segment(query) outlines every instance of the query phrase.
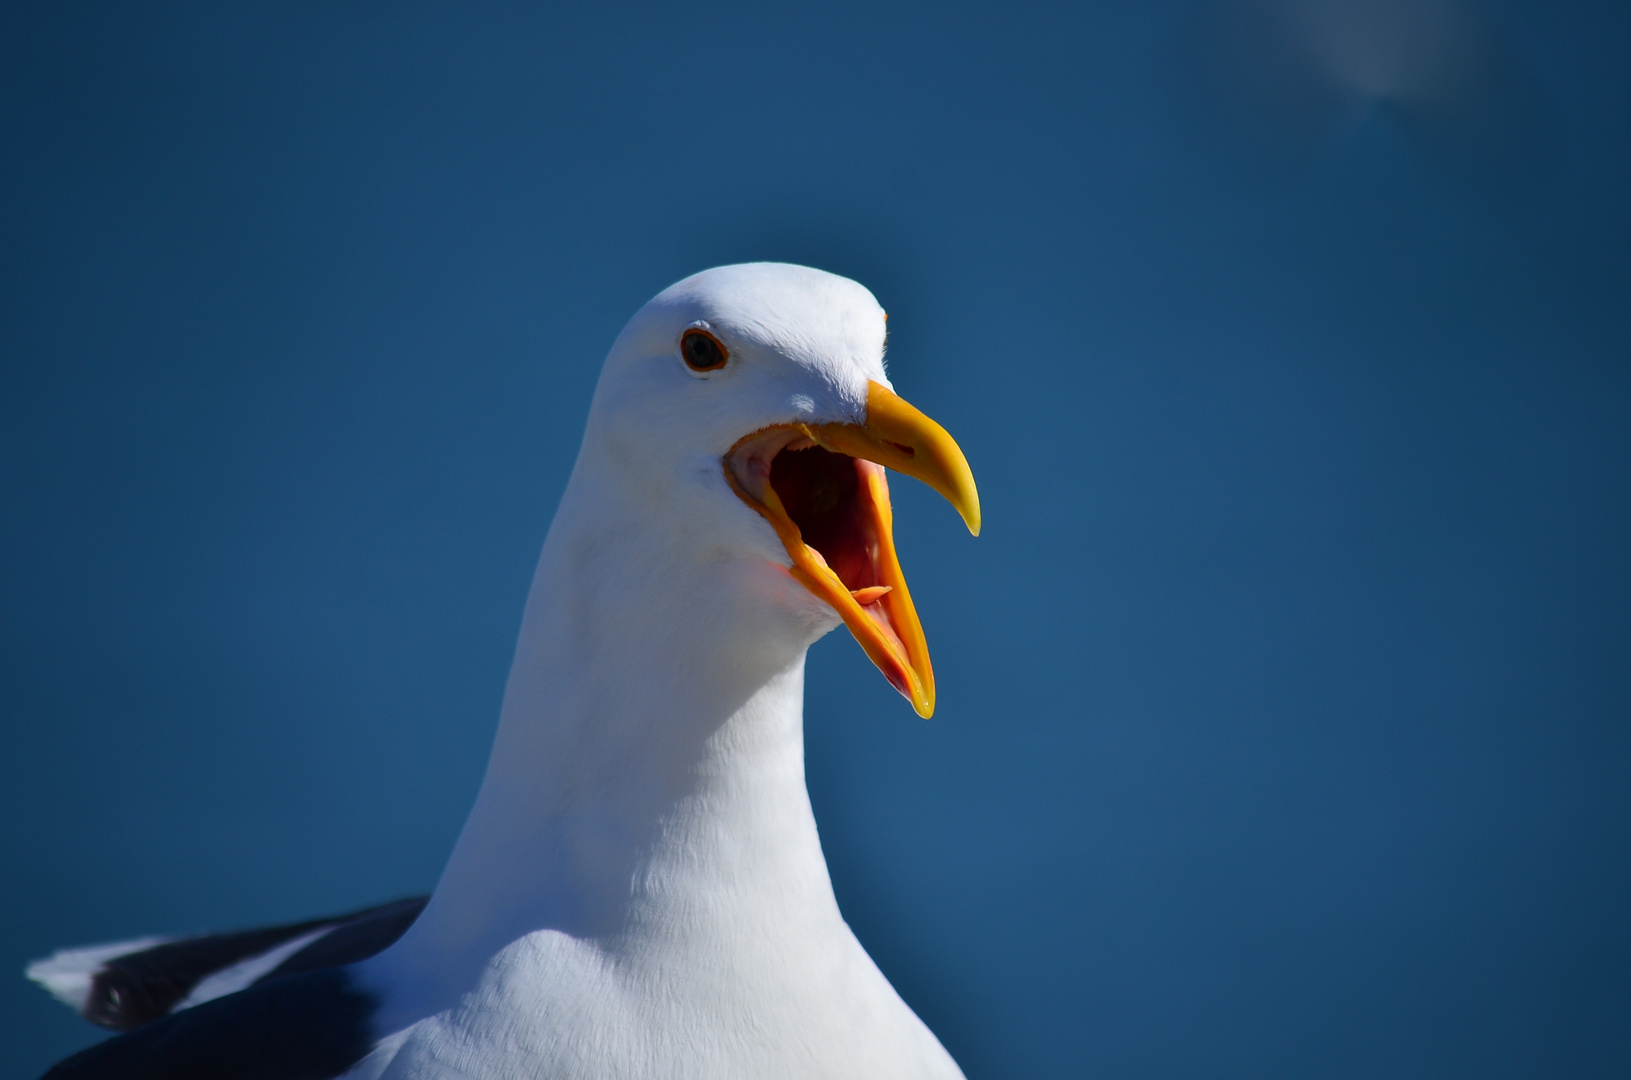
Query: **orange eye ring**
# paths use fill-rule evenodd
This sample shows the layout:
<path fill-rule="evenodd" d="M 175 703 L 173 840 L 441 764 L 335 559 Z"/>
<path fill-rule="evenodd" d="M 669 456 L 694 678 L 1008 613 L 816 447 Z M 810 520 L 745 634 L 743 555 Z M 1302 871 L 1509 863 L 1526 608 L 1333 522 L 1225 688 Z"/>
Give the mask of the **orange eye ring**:
<path fill-rule="evenodd" d="M 729 354 L 724 345 L 709 330 L 693 327 L 685 331 L 681 338 L 680 349 L 682 357 L 689 368 L 697 372 L 707 372 L 722 369 L 728 361 Z"/>

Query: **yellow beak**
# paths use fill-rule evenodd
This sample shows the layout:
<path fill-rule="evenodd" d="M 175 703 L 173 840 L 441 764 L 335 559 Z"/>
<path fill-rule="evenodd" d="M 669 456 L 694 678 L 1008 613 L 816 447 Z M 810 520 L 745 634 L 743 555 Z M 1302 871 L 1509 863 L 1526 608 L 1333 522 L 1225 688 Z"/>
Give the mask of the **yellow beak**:
<path fill-rule="evenodd" d="M 919 479 L 944 496 L 961 515 L 973 535 L 980 533 L 979 498 L 967 460 L 951 436 L 938 424 L 878 382 L 870 382 L 865 424 L 783 424 L 744 437 L 726 458 L 725 475 L 738 496 L 769 521 L 792 559 L 791 575 L 837 611 L 870 658 L 924 719 L 933 714 L 936 687 L 925 639 L 896 555 L 885 467 Z M 800 458 L 817 448 L 835 458 Z"/>

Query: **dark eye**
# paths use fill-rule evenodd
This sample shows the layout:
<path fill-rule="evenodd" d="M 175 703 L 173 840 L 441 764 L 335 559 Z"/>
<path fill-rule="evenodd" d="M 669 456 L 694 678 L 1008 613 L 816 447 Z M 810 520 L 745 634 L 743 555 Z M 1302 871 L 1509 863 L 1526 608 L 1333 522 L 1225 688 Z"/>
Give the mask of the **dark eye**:
<path fill-rule="evenodd" d="M 682 338 L 681 349 L 684 360 L 690 368 L 696 371 L 708 371 L 720 369 L 727 363 L 728 354 L 724 346 L 708 331 L 694 328 L 685 332 Z"/>

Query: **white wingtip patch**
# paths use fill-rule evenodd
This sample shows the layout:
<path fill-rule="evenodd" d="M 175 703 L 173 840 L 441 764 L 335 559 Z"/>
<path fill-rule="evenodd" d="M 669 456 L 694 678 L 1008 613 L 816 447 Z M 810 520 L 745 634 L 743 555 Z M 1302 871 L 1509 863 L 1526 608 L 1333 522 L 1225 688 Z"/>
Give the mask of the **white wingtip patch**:
<path fill-rule="evenodd" d="M 295 953 L 335 929 L 336 925 L 328 925 L 293 939 L 265 952 L 250 957 L 236 964 L 211 974 L 199 982 L 185 999 L 172 1008 L 173 1013 L 246 988 L 264 975 L 268 974 Z"/>
<path fill-rule="evenodd" d="M 95 976 L 107 961 L 161 944 L 174 939 L 153 936 L 102 945 L 59 951 L 47 958 L 35 961 L 26 968 L 26 976 L 40 985 L 59 1000 L 82 1013 Z"/>

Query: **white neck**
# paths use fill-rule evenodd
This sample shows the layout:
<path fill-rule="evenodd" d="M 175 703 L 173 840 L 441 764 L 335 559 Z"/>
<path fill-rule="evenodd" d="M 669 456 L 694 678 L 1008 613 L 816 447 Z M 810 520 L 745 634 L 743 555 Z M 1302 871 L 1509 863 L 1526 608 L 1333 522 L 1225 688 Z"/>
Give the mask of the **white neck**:
<path fill-rule="evenodd" d="M 746 931 L 803 932 L 820 923 L 841 927 L 804 782 L 802 720 L 804 656 L 809 644 L 835 624 L 785 572 L 761 559 L 734 555 L 685 532 L 661 527 L 648 492 L 628 492 L 586 445 L 541 555 L 506 692 L 499 729 L 481 792 L 429 906 L 409 934 L 381 959 L 412 972 L 427 993 L 415 1011 L 437 1009 L 470 986 L 495 952 L 534 930 L 554 930 L 615 950 L 637 949 L 652 926 L 737 941 Z"/>

